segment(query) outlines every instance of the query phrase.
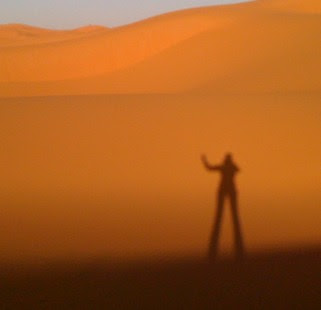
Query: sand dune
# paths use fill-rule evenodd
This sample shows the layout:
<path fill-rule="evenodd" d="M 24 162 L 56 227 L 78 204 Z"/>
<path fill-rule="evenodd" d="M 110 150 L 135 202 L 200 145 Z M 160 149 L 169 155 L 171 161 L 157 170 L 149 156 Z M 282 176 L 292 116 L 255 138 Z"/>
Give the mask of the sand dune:
<path fill-rule="evenodd" d="M 320 7 L 319 1 L 272 1 L 261 1 L 225 6 L 218 6 L 180 11 L 159 16 L 126 26 L 110 29 L 95 26 L 66 31 L 55 31 L 19 25 L 1 26 L 0 32 L 0 96 L 66 95 L 71 94 L 180 92 L 194 90 L 255 91 L 279 91 L 286 90 L 319 91 L 321 87 L 319 75 L 321 68 L 320 54 L 321 50 L 320 32 L 321 28 Z"/>
<path fill-rule="evenodd" d="M 6 69 L 2 72 L 0 80 L 4 82 L 12 81 L 16 82 L 47 81 L 79 78 L 104 74 L 124 68 L 154 55 L 180 41 L 188 38 L 207 29 L 214 24 L 219 27 L 227 22 L 225 17 L 214 20 L 205 16 L 204 13 L 210 13 L 213 9 L 208 10 L 184 11 L 144 21 L 136 24 L 119 28 L 87 37 L 77 37 L 73 40 L 62 39 L 54 44 L 43 44 L 36 46 L 30 44 L 17 47 L 4 46 L 1 50 L 1 67 Z"/>
<path fill-rule="evenodd" d="M 82 27 L 72 30 L 54 30 L 36 27 L 20 24 L 9 24 L 5 25 L 0 25 L 0 48 L 7 47 L 14 47 L 18 48 L 22 46 L 36 46 L 40 44 L 60 42 L 81 37 L 84 34 L 94 33 L 104 31 L 106 31 L 108 28 L 100 26 L 95 26 L 91 25 Z"/>

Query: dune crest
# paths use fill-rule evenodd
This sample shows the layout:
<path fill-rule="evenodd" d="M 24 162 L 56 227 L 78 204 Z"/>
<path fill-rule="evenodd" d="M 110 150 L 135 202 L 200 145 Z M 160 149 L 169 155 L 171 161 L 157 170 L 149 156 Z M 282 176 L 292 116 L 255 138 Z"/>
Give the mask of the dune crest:
<path fill-rule="evenodd" d="M 107 30 L 108 28 L 101 26 L 86 26 L 82 27 L 72 30 L 57 30 L 41 28 L 22 24 L 8 24 L 6 25 L 0 25 L 0 52 L 2 47 L 3 48 L 13 47 L 18 48 L 22 46 L 31 46 L 35 47 L 42 44 L 52 44 L 82 37 L 85 34 L 91 34 Z"/>
<path fill-rule="evenodd" d="M 108 29 L 109 28 L 97 25 L 86 25 L 88 26 L 83 26 L 75 29 L 75 31 L 82 32 L 86 33 L 96 31 L 103 31 Z"/>

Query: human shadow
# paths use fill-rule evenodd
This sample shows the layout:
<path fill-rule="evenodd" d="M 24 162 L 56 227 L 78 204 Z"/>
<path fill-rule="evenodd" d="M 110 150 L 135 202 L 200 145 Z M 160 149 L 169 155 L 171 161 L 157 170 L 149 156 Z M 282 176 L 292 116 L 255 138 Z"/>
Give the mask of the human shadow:
<path fill-rule="evenodd" d="M 225 157 L 223 163 L 219 165 L 211 165 L 204 154 L 200 157 L 205 167 L 208 171 L 216 171 L 221 174 L 221 178 L 217 193 L 217 199 L 216 203 L 217 205 L 215 218 L 213 227 L 210 238 L 209 253 L 208 253 L 210 261 L 215 261 L 217 257 L 219 239 L 222 223 L 224 204 L 225 200 L 228 198 L 230 202 L 233 226 L 234 230 L 235 252 L 236 259 L 239 260 L 243 259 L 244 255 L 244 246 L 240 222 L 238 212 L 238 195 L 235 183 L 235 175 L 240 171 L 238 167 L 234 162 L 231 154 L 227 153 Z"/>

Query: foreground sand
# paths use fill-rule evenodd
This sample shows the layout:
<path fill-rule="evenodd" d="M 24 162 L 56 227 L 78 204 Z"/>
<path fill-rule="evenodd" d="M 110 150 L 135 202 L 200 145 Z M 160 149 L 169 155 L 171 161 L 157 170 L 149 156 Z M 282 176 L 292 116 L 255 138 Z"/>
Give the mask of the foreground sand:
<path fill-rule="evenodd" d="M 1 278 L 0 305 L 1 309 L 310 309 L 321 309 L 321 293 L 320 280 L 321 276 L 320 259 L 320 249 L 302 250 L 297 251 L 262 254 L 250 257 L 242 263 L 237 264 L 227 260 L 210 267 L 204 260 L 184 258 L 173 260 L 153 262 L 139 262 L 116 266 L 111 266 L 102 260 L 90 263 L 62 264 L 44 264 L 30 268 L 26 267 L 12 267 L 1 271 Z"/>
<path fill-rule="evenodd" d="M 214 214 L 214 196 L 219 176 L 205 172 L 200 160 L 200 153 L 205 152 L 213 163 L 220 162 L 226 151 L 232 151 L 242 171 L 237 177 L 240 194 L 240 211 L 246 244 L 249 250 L 264 248 L 319 244 L 321 236 L 320 147 L 321 118 L 320 93 L 299 93 L 244 95 L 170 95 L 76 96 L 0 99 L 0 138 L 2 145 L 0 156 L 0 213 L 0 225 L 4 233 L 0 235 L 1 259 L 28 259 L 34 257 L 53 257 L 130 256 L 160 253 L 167 255 L 186 253 L 201 253 L 205 250 Z M 227 209 L 224 220 L 223 248 L 231 243 L 230 215 Z"/>

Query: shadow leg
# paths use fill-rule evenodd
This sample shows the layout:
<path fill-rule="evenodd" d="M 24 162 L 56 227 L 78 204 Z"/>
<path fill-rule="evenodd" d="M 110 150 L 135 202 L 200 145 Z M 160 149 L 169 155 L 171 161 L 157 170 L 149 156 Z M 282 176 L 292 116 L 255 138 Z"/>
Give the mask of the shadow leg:
<path fill-rule="evenodd" d="M 217 206 L 216 215 L 213 228 L 210 239 L 209 250 L 209 257 L 210 261 L 214 261 L 216 259 L 218 250 L 219 234 L 220 234 L 222 219 L 223 212 L 224 194 L 221 192 L 219 192 L 217 198 Z"/>
<path fill-rule="evenodd" d="M 232 217 L 234 229 L 235 250 L 237 259 L 242 259 L 244 256 L 244 246 L 241 228 L 238 212 L 237 197 L 237 192 L 236 194 L 235 192 L 230 194 L 231 205 Z"/>

